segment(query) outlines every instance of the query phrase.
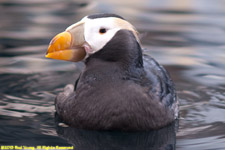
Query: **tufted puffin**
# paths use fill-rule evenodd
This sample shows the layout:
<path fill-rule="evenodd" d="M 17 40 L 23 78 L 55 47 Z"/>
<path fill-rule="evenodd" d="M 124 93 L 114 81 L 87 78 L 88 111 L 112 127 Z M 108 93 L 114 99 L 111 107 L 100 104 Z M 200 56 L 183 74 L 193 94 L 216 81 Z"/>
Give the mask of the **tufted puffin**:
<path fill-rule="evenodd" d="M 81 61 L 85 62 L 85 67 L 76 81 L 75 85 L 67 85 L 63 92 L 59 93 L 55 100 L 56 111 L 60 118 L 67 124 L 73 127 L 77 128 L 97 130 L 141 131 L 154 130 L 166 126 L 175 120 L 178 116 L 178 102 L 174 85 L 166 70 L 160 65 L 150 56 L 142 54 L 142 50 L 137 30 L 127 21 L 121 16 L 114 14 L 93 14 L 85 17 L 80 21 L 70 26 L 63 32 L 55 36 L 50 43 L 45 57 L 49 58 L 76 62 Z"/>

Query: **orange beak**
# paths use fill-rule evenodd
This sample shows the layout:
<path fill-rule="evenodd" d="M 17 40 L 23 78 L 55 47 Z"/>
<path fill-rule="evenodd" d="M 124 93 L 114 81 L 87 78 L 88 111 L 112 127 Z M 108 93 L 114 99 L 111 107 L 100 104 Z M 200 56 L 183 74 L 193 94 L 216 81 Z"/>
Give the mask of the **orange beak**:
<path fill-rule="evenodd" d="M 60 33 L 53 38 L 50 43 L 48 49 L 47 53 L 45 57 L 54 59 L 70 61 L 77 62 L 83 60 L 86 55 L 85 48 L 84 50 L 83 46 L 85 42 L 84 38 L 84 34 L 83 23 L 81 22 L 79 22 L 71 26 L 64 32 Z"/>

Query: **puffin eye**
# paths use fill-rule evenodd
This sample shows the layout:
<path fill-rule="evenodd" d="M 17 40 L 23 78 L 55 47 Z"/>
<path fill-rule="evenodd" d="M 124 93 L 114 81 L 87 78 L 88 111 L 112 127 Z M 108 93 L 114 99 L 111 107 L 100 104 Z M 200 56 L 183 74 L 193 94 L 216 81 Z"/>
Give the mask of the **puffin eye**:
<path fill-rule="evenodd" d="M 100 28 L 99 31 L 100 34 L 102 34 L 106 33 L 107 30 L 104 28 Z"/>

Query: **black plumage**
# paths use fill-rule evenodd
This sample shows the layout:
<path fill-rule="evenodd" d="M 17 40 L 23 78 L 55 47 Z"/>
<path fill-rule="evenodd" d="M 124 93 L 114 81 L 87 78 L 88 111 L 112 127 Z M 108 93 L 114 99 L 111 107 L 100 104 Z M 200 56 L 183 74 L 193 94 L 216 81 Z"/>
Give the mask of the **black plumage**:
<path fill-rule="evenodd" d="M 114 17 L 119 18 L 125 20 L 124 18 L 116 14 L 108 13 L 98 13 L 100 14 L 96 14 L 90 15 L 87 17 L 90 19 L 96 19 L 101 18 Z"/>
<path fill-rule="evenodd" d="M 75 85 L 75 93 L 72 86 L 67 86 L 64 91 L 57 96 L 55 106 L 56 104 L 56 110 L 60 117 L 68 124 L 78 128 L 102 130 L 126 130 L 130 131 L 158 129 L 171 123 L 176 118 L 178 109 L 176 95 L 173 83 L 170 78 L 166 70 L 161 66 L 152 58 L 150 56 L 142 55 L 142 50 L 140 46 L 132 32 L 127 30 L 119 30 L 114 36 L 101 50 L 88 57 L 85 62 L 86 66 Z"/>

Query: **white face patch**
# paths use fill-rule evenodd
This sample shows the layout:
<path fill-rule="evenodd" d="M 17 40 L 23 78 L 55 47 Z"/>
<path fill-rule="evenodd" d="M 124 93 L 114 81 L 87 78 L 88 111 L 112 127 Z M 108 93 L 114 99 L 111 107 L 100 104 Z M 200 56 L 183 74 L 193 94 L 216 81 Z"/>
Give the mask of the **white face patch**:
<path fill-rule="evenodd" d="M 84 34 L 85 40 L 88 44 L 89 45 L 89 49 L 85 51 L 89 54 L 92 54 L 98 51 L 104 47 L 113 37 L 120 29 L 127 29 L 136 32 L 136 31 L 132 25 L 126 21 L 118 18 L 112 17 L 102 18 L 90 19 L 86 17 L 81 20 L 85 22 L 84 27 Z"/>
<path fill-rule="evenodd" d="M 85 20 L 85 24 L 84 31 L 85 41 L 91 46 L 92 50 L 93 51 L 89 53 L 94 53 L 99 50 L 103 48 L 106 45 L 107 41 L 108 43 L 120 28 L 116 26 L 112 17 L 107 17 L 109 18 L 90 19 L 86 18 Z M 103 31 L 105 33 L 100 33 Z"/>

